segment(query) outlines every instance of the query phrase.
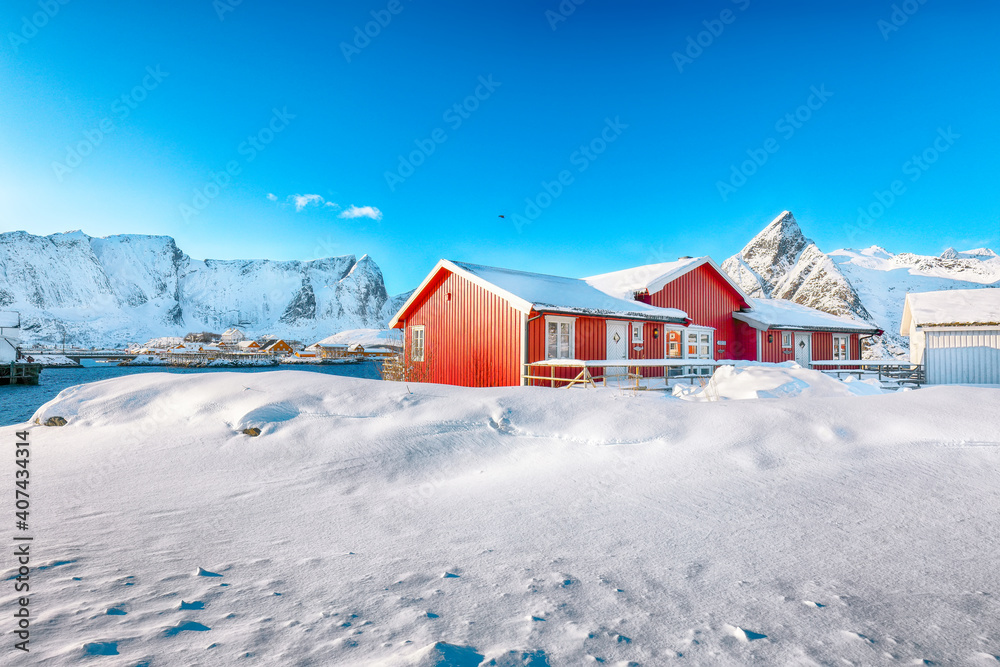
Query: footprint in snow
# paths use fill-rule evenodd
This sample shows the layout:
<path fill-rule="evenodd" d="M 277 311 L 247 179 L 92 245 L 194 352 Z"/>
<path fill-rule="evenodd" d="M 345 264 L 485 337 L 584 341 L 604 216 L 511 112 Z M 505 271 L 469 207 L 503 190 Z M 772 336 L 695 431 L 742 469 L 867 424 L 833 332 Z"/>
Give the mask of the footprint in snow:
<path fill-rule="evenodd" d="M 822 608 L 826 606 L 826 605 L 816 602 L 808 600 L 803 600 L 802 602 L 804 605 L 816 608 Z"/>
<path fill-rule="evenodd" d="M 87 655 L 119 655 L 117 642 L 94 642 L 92 643 L 85 643 L 83 646 L 84 653 Z"/>
<path fill-rule="evenodd" d="M 874 644 L 874 640 L 860 633 L 855 632 L 851 631 L 844 631 L 844 634 L 854 639 L 859 639 L 870 644 Z"/>
<path fill-rule="evenodd" d="M 217 573 L 213 572 L 203 569 L 205 568 L 198 567 L 196 574 L 196 576 L 209 577 L 221 577 L 224 575 Z"/>
<path fill-rule="evenodd" d="M 167 636 L 174 636 L 182 632 L 189 631 L 196 631 L 200 632 L 205 631 L 210 631 L 209 627 L 197 622 L 191 621 L 187 621 L 165 629 L 163 633 Z"/>
<path fill-rule="evenodd" d="M 450 572 L 446 572 L 440 577 L 446 579 L 451 578 L 460 578 L 460 575 Z"/>
<path fill-rule="evenodd" d="M 196 601 L 188 602 L 182 600 L 179 607 L 179 610 L 203 610 L 205 606 L 204 602 L 200 601 Z"/>
<path fill-rule="evenodd" d="M 733 635 L 739 640 L 743 642 L 751 642 L 757 640 L 766 638 L 768 635 L 744 629 L 738 626 L 734 626 Z"/>
<path fill-rule="evenodd" d="M 117 606 L 114 606 L 107 609 L 106 615 L 118 616 L 122 616 L 127 615 L 127 612 L 122 608 L 122 604 Z"/>

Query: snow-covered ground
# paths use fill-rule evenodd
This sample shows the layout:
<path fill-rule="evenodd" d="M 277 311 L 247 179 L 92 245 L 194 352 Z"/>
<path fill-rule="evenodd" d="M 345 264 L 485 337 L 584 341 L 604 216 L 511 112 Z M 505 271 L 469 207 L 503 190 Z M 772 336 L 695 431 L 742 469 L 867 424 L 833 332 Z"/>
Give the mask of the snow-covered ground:
<path fill-rule="evenodd" d="M 78 664 L 88 651 L 119 654 L 89 658 L 91 665 L 264 665 L 641 665 L 995 664 L 1000 651 L 1000 410 L 1000 390 L 943 386 L 881 396 L 832 396 L 694 403 L 660 393 L 536 388 L 480 389 L 379 382 L 293 371 L 261 374 L 135 375 L 68 389 L 38 411 L 36 418 L 66 417 L 68 426 L 30 428 L 34 548 L 32 664 Z M 15 427 L 0 428 L 0 442 L 13 443 Z M 10 610 L 12 589 L 4 586 L 2 604 Z"/>

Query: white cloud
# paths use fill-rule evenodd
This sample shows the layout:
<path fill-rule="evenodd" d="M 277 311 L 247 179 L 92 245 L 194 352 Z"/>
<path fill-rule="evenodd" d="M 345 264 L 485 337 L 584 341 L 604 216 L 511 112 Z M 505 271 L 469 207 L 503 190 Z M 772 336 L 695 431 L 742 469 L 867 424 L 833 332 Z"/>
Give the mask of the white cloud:
<path fill-rule="evenodd" d="M 334 202 L 329 202 L 329 201 L 324 204 L 324 207 L 328 207 L 336 209 L 341 207 L 340 206 Z"/>
<path fill-rule="evenodd" d="M 366 217 L 377 221 L 382 219 L 382 213 L 378 208 L 370 206 L 357 207 L 357 206 L 352 205 L 343 211 L 339 215 L 340 218 L 346 218 L 350 219 Z"/>
<path fill-rule="evenodd" d="M 277 201 L 278 197 L 274 194 L 272 193 L 268 193 L 267 195 L 267 199 L 271 201 Z"/>
<path fill-rule="evenodd" d="M 320 205 L 324 203 L 324 199 L 321 195 L 315 194 L 306 194 L 304 195 L 297 194 L 288 196 L 288 200 L 294 203 L 297 212 L 301 211 L 308 206 L 313 205 Z"/>

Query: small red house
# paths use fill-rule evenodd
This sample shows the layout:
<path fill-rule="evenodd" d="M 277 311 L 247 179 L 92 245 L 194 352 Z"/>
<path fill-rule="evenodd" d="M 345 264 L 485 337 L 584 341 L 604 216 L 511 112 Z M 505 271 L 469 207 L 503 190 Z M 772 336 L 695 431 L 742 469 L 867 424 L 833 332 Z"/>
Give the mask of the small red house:
<path fill-rule="evenodd" d="M 655 306 L 678 308 L 687 312 L 695 324 L 709 327 L 711 331 L 696 334 L 699 341 L 706 339 L 713 352 L 711 358 L 770 362 L 795 361 L 806 368 L 812 360 L 848 360 L 861 358 L 860 338 L 878 333 L 876 326 L 831 314 L 785 300 L 750 298 L 709 256 L 695 258 L 682 258 L 677 261 L 638 267 L 587 278 L 587 282 L 612 295 L 620 296 L 631 295 Z M 693 326 L 684 336 L 689 348 L 696 338 Z"/>
<path fill-rule="evenodd" d="M 657 307 L 608 295 L 582 280 L 441 260 L 391 320 L 388 327 L 404 329 L 404 350 L 407 379 L 465 386 L 520 386 L 523 364 L 546 359 L 627 359 L 646 354 L 647 346 L 655 349 L 665 327 L 684 327 L 688 320 L 686 313 L 678 309 Z M 557 377 L 567 377 L 577 372 L 561 368 Z M 658 358 L 655 352 L 638 358 Z"/>

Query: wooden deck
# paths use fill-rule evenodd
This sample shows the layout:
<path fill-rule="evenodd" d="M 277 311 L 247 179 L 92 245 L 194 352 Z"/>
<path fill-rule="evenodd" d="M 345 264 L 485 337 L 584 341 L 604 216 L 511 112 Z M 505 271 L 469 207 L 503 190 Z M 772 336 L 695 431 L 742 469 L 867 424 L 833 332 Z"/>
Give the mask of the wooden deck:
<path fill-rule="evenodd" d="M 42 366 L 43 365 L 30 363 L 12 363 L 0 365 L 0 385 L 38 385 Z"/>

